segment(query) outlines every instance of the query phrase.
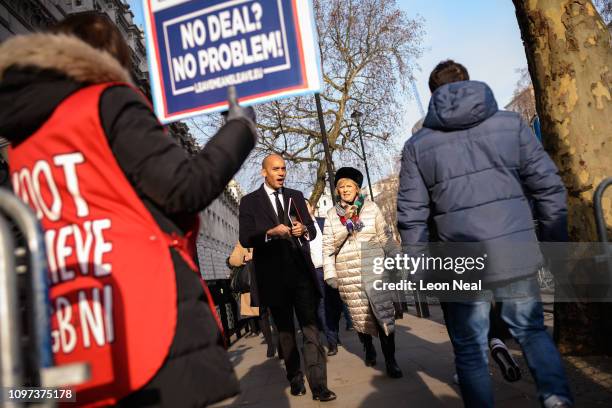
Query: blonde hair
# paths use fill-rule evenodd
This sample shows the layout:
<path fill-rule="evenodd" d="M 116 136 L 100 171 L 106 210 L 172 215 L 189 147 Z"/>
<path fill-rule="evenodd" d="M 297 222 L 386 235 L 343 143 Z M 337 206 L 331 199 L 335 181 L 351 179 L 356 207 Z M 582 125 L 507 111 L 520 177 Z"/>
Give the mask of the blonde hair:
<path fill-rule="evenodd" d="M 339 193 L 339 185 L 344 181 L 348 181 L 352 183 L 356 188 L 357 190 L 357 194 L 359 194 L 359 192 L 361 189 L 359 185 L 353 180 L 349 178 L 340 178 L 336 184 L 336 188 L 335 188 L 337 196 L 341 195 Z"/>

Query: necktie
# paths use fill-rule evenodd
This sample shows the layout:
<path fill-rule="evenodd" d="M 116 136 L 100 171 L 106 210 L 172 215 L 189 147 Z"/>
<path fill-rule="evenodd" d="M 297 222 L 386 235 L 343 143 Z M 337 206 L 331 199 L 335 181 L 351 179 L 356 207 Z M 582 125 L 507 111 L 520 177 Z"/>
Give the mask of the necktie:
<path fill-rule="evenodd" d="M 283 208 L 279 198 L 279 193 L 280 192 L 276 191 L 273 193 L 275 196 L 275 203 L 277 211 L 277 216 L 280 224 L 285 224 L 285 216 Z"/>

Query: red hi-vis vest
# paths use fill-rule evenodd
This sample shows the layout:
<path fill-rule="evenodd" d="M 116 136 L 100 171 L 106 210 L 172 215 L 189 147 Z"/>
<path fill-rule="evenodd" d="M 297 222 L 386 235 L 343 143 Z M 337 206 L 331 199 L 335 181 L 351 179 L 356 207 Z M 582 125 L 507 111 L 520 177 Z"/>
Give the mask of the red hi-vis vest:
<path fill-rule="evenodd" d="M 91 380 L 75 388 L 77 404 L 94 406 L 109 405 L 145 385 L 161 367 L 173 340 L 177 318 L 176 279 L 169 248 L 185 249 L 184 240 L 168 237 L 163 233 L 130 184 L 114 158 L 100 121 L 99 103 L 102 92 L 114 84 L 109 83 L 85 87 L 62 102 L 42 127 L 22 143 L 9 149 L 9 160 L 13 186 L 16 194 L 33 209 L 43 226 L 48 259 L 52 316 L 51 323 L 54 358 L 57 365 L 86 361 L 91 366 Z"/>

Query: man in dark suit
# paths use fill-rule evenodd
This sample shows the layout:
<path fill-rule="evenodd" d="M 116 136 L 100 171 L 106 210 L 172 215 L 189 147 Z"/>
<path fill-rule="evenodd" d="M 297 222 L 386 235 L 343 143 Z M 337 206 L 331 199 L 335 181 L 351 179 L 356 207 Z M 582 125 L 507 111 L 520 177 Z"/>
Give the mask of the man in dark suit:
<path fill-rule="evenodd" d="M 315 400 L 332 401 L 337 396 L 327 388 L 325 351 L 321 345 L 317 325 L 317 308 L 321 294 L 318 288 L 316 274 L 311 260 L 308 241 L 316 236 L 315 224 L 309 215 L 301 192 L 283 187 L 286 175 L 285 161 L 278 155 L 268 155 L 262 164 L 263 186 L 242 198 L 239 211 L 239 239 L 242 246 L 253 248 L 253 260 L 260 302 L 269 307 L 279 332 L 279 341 L 293 396 L 302 395 L 306 393 L 295 336 L 294 311 L 299 321 L 304 338 L 303 354 L 308 382 Z"/>

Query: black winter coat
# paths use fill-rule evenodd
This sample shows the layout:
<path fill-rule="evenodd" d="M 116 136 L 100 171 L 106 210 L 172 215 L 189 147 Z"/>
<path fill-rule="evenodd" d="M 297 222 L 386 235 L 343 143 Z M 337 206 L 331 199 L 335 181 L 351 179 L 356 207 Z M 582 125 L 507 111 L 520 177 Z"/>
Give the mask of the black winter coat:
<path fill-rule="evenodd" d="M 298 247 L 291 245 L 289 241 L 282 239 L 265 240 L 266 232 L 280 223 L 265 190 L 263 184 L 259 189 L 243 197 L 240 203 L 239 216 L 239 241 L 245 247 L 253 248 L 253 260 L 257 285 L 257 291 L 260 304 L 268 306 L 285 306 L 291 304 L 292 300 L 288 296 L 288 288 L 294 287 L 297 281 L 296 273 L 306 273 L 311 279 L 315 288 L 321 291 L 316 274 L 310 255 L 310 248 L 307 239 L 301 239 L 302 245 Z M 316 229 L 314 223 L 307 210 L 302 192 L 287 188 L 283 188 L 284 209 L 289 209 L 288 203 L 291 198 L 302 222 L 308 231 L 309 238 L 314 239 L 316 235 Z"/>
<path fill-rule="evenodd" d="M 169 233 L 185 234 L 188 221 L 213 201 L 239 169 L 254 145 L 254 136 L 249 126 L 239 120 L 232 120 L 222 128 L 197 155 L 191 157 L 164 131 L 144 98 L 129 87 L 117 86 L 108 89 L 101 97 L 100 110 L 101 122 L 112 151 L 119 165 L 134 189 L 163 231 Z M 224 347 L 222 338 L 207 303 L 198 277 L 174 249 L 170 249 L 176 275 L 177 297 L 177 324 L 173 341 L 164 365 L 144 388 L 126 398 L 121 404 L 127 406 L 164 406 L 171 407 L 204 406 L 237 394 L 238 382 Z M 130 80 L 126 72 L 99 72 L 104 69 L 104 56 L 90 60 L 91 55 L 77 50 L 56 50 L 57 60 L 40 59 L 10 61 L 10 56 L 0 56 L 0 134 L 15 144 L 27 139 L 46 121 L 61 102 L 77 90 L 92 83 Z M 50 51 L 32 48 L 29 55 Z"/>

